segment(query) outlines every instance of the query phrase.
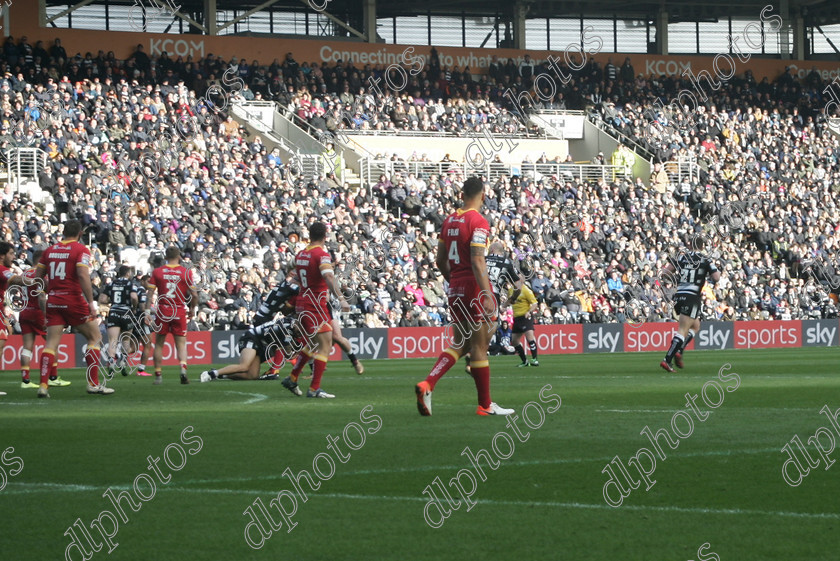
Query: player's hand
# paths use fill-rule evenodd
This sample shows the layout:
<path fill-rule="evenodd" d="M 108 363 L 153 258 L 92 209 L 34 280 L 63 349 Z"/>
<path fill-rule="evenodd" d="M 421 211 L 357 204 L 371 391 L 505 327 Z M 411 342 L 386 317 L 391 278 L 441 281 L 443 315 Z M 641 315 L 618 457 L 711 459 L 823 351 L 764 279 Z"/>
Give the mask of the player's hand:
<path fill-rule="evenodd" d="M 496 316 L 497 311 L 495 299 L 490 295 L 485 294 L 482 298 L 481 302 L 485 315 L 493 320 Z"/>
<path fill-rule="evenodd" d="M 346 300 L 342 300 L 340 301 L 341 311 L 344 312 L 348 312 L 351 310 L 351 306 L 349 304 Z"/>
<path fill-rule="evenodd" d="M 98 316 L 99 314 L 99 310 L 97 302 L 94 300 L 89 303 L 89 309 L 92 315 L 94 316 Z"/>

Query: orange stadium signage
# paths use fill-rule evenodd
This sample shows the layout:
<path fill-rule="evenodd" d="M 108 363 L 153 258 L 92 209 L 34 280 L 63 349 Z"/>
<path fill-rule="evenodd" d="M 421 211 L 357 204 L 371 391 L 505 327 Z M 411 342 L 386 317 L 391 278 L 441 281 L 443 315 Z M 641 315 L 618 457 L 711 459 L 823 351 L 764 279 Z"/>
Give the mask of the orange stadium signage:
<path fill-rule="evenodd" d="M 292 52 L 299 62 L 322 62 L 351 61 L 356 65 L 376 65 L 407 64 L 402 59 L 402 54 L 409 45 L 372 44 L 349 41 L 326 41 L 319 39 L 290 39 L 284 38 L 183 35 L 62 29 L 48 28 L 39 26 L 38 2 L 15 2 L 10 9 L 11 34 L 15 36 L 27 35 L 31 43 L 41 39 L 48 43 L 58 36 L 69 54 L 96 52 L 104 47 L 115 52 L 117 58 L 125 58 L 131 54 L 138 44 L 142 44 L 149 55 L 158 55 L 165 51 L 169 54 L 197 60 L 212 54 L 226 59 L 235 56 L 268 65 L 276 58 L 282 60 L 286 52 Z M 615 65 L 621 65 L 625 57 L 629 57 L 636 73 L 646 75 L 683 75 L 690 71 L 695 74 L 701 71 L 715 72 L 715 57 L 707 56 L 627 54 L 617 53 L 597 53 L 592 57 L 603 66 L 611 56 Z M 441 63 L 448 66 L 469 66 L 474 74 L 485 73 L 494 54 L 501 59 L 521 59 L 527 53 L 537 62 L 545 61 L 551 55 L 557 56 L 561 51 L 438 47 Z M 840 76 L 840 61 L 807 61 L 760 59 L 753 56 L 748 62 L 737 65 L 737 74 L 749 68 L 759 82 L 764 77 L 773 80 L 790 67 L 796 76 L 804 78 L 815 66 L 826 81 Z M 415 45 L 415 54 L 428 59 L 430 47 L 425 45 Z"/>

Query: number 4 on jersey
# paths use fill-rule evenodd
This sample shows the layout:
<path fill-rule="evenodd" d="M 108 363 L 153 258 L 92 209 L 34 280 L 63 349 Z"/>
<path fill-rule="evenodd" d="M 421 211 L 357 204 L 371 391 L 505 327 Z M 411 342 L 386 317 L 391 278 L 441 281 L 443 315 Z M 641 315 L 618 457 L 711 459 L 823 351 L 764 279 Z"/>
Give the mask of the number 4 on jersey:
<path fill-rule="evenodd" d="M 457 241 L 453 240 L 450 244 L 450 248 L 449 252 L 448 257 L 453 263 L 458 264 L 460 263 L 460 259 L 457 248 Z"/>

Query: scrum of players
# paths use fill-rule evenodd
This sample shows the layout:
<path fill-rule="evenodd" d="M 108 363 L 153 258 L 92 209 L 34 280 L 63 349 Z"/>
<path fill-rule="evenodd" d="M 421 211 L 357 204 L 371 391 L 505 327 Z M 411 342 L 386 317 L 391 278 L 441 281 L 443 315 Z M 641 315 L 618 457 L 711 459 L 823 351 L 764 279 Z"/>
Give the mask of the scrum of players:
<path fill-rule="evenodd" d="M 183 265 L 178 247 L 167 247 L 164 263 L 154 263 L 150 275 L 137 274 L 132 266 L 123 264 L 101 298 L 111 304 L 106 319 L 108 342 L 102 354 L 98 304 L 94 299 L 90 276 L 91 252 L 79 241 L 83 230 L 78 220 L 67 220 L 59 243 L 32 254 L 30 267 L 24 271 L 12 270 L 16 255 L 13 245 L 0 241 L 0 311 L 15 294 L 24 302 L 18 318 L 24 343 L 21 353 L 21 388 L 37 388 L 38 398 L 48 398 L 50 388 L 71 385 L 58 376 L 56 355 L 61 336 L 68 327 L 86 338 L 86 392 L 99 396 L 115 393 L 101 380 L 100 369 L 108 380 L 116 371 L 128 376 L 130 357 L 142 348 L 137 374 L 145 377 L 149 351 L 153 350 L 155 386 L 161 384 L 163 351 L 167 335 L 173 335 L 182 384 L 189 384 L 186 345 L 187 322 L 199 301 L 193 270 Z M 463 206 L 443 221 L 435 262 L 447 283 L 448 303 L 454 335 L 451 345 L 441 353 L 426 379 L 415 385 L 418 411 L 424 416 L 431 415 L 431 395 L 437 382 L 463 356 L 478 393 L 478 415 L 511 415 L 515 410 L 501 407 L 490 399 L 490 372 L 487 354 L 503 305 L 513 306 L 516 350 L 524 366 L 529 366 L 519 337 L 526 336 L 532 356 L 530 366 L 538 366 L 532 315 L 537 301 L 501 241 L 489 242 L 490 226 L 480 212 L 484 199 L 484 182 L 475 176 L 466 181 L 462 190 Z M 297 384 L 306 365 L 312 366 L 307 398 L 335 398 L 320 386 L 334 343 L 344 351 L 358 375 L 365 371 L 342 332 L 338 313 L 350 310 L 326 249 L 327 225 L 317 221 L 309 226 L 309 246 L 298 252 L 286 277 L 263 298 L 252 324 L 238 340 L 239 363 L 201 372 L 199 381 L 277 379 L 284 363 L 293 361 L 291 372 L 280 383 L 296 397 L 304 394 Z M 672 373 L 671 361 L 682 369 L 685 349 L 699 327 L 700 292 L 707 278 L 716 282 L 720 275 L 711 260 L 697 247 L 666 264 L 663 272 L 676 278 L 675 309 L 680 324 L 661 367 Z M 40 358 L 39 383 L 31 381 L 30 369 L 36 337 L 46 339 Z M 0 319 L 0 355 L 11 330 L 9 320 L 4 314 Z M 269 363 L 268 371 L 260 376 L 261 364 Z"/>

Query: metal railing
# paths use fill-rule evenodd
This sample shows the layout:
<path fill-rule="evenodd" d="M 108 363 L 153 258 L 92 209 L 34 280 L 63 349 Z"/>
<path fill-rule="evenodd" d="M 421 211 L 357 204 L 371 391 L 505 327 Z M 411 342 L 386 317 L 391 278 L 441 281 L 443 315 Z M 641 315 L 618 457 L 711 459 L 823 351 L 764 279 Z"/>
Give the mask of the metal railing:
<path fill-rule="evenodd" d="M 465 138 L 480 137 L 480 134 L 474 131 L 465 129 L 456 133 L 448 131 L 401 130 L 388 129 L 379 130 L 351 129 L 340 129 L 340 134 L 351 136 L 387 136 L 454 138 Z M 492 138 L 497 139 L 530 139 L 553 140 L 553 136 L 549 135 L 546 131 L 541 129 L 539 133 L 522 131 L 524 132 L 518 134 L 502 133 L 492 133 Z"/>
<path fill-rule="evenodd" d="M 607 122 L 600 113 L 590 113 L 588 116 L 589 121 L 608 135 L 618 138 L 623 143 L 631 148 L 635 152 L 644 159 L 648 161 L 653 161 L 655 156 L 652 152 L 642 145 L 635 139 L 625 134 L 612 124 Z"/>
<path fill-rule="evenodd" d="M 31 147 L 14 147 L 7 149 L 4 153 L 6 166 L 8 173 L 8 182 L 12 185 L 19 191 L 22 183 L 30 181 L 38 181 L 40 173 L 45 169 L 47 161 L 47 155 L 42 149 Z"/>
<path fill-rule="evenodd" d="M 695 156 L 691 156 L 681 156 L 673 160 L 667 161 L 663 165 L 671 183 L 676 186 L 680 184 L 684 179 L 690 182 L 697 182 L 700 178 L 700 167 Z"/>
<path fill-rule="evenodd" d="M 364 158 L 361 163 L 361 180 L 363 185 L 376 182 L 382 174 L 390 176 L 396 173 L 413 174 L 417 177 L 434 174 L 443 175 L 453 172 L 463 175 L 482 175 L 493 181 L 504 175 L 510 176 L 514 175 L 527 176 L 537 179 L 554 176 L 559 180 L 589 181 L 594 182 L 602 179 L 610 183 L 617 177 L 625 177 L 626 171 L 623 166 L 561 163 L 522 163 L 518 164 L 488 163 L 478 167 L 460 162 L 433 162 L 411 161 Z"/>

